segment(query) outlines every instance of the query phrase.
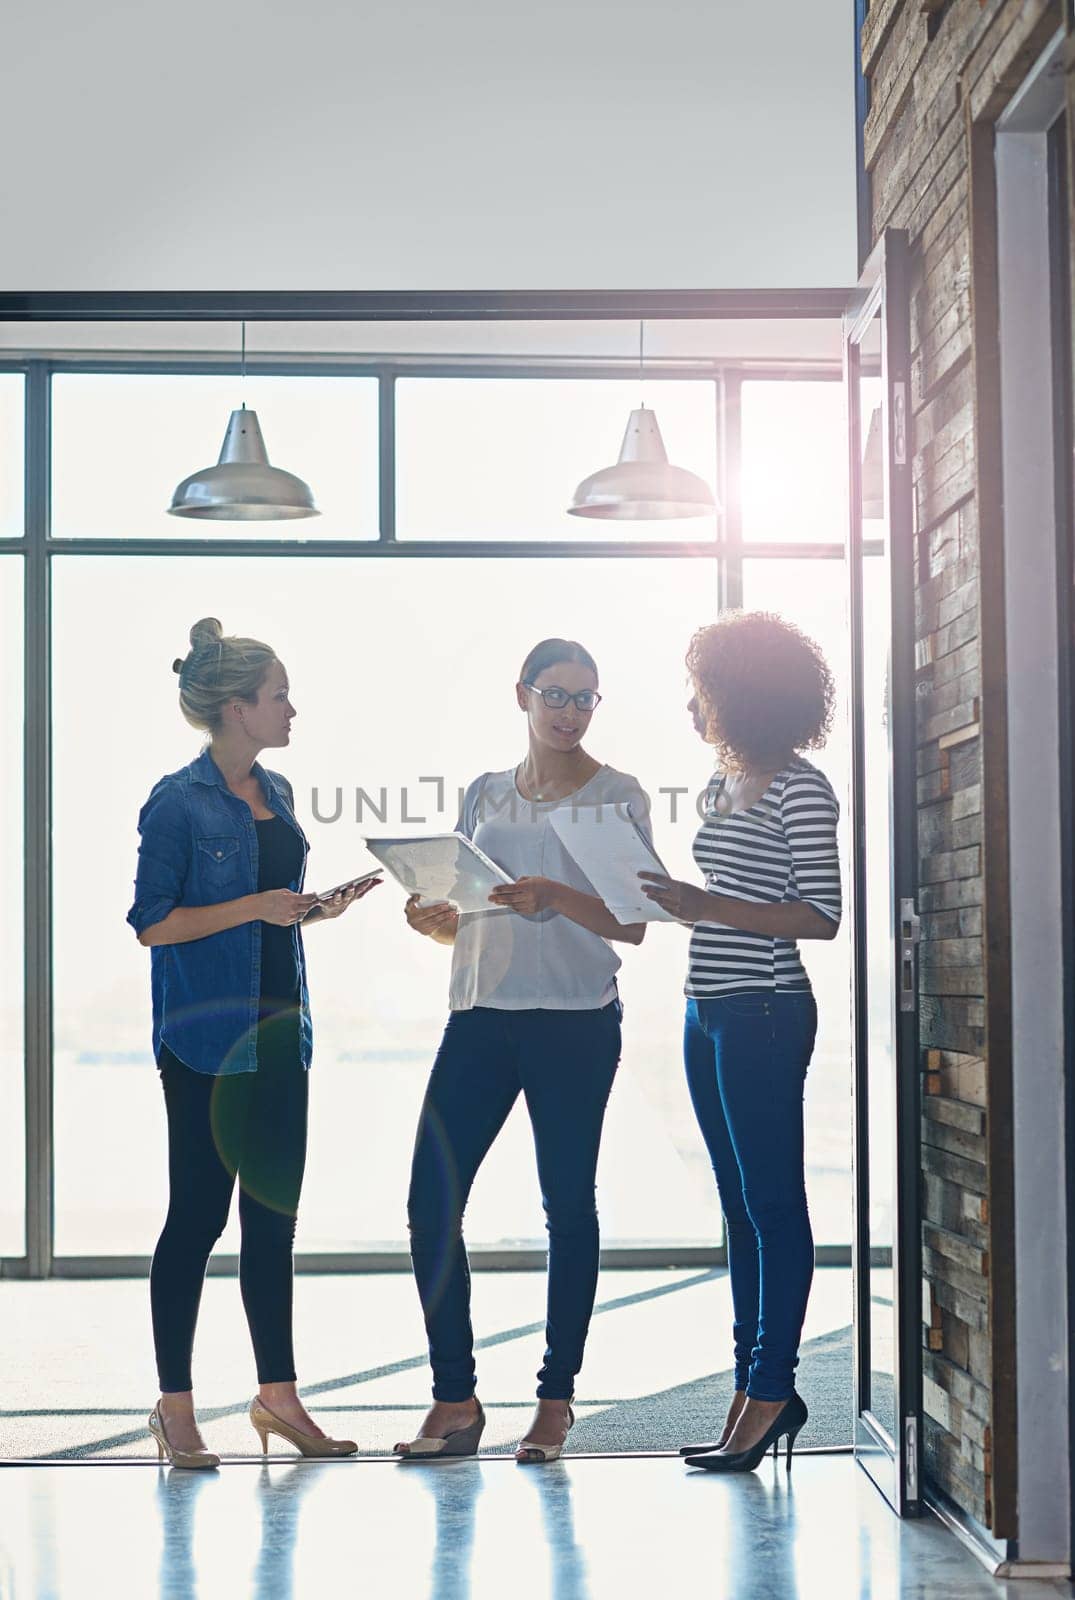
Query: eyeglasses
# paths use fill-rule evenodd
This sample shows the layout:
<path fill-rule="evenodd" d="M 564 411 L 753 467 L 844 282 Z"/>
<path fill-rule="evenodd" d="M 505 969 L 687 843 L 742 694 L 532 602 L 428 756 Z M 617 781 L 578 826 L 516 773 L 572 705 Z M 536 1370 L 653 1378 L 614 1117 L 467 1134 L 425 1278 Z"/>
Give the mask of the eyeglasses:
<path fill-rule="evenodd" d="M 545 704 L 552 709 L 562 709 L 571 699 L 580 712 L 592 712 L 603 698 L 596 690 L 584 690 L 573 694 L 558 686 L 539 688 L 536 684 L 525 682 L 524 686 L 540 694 Z"/>

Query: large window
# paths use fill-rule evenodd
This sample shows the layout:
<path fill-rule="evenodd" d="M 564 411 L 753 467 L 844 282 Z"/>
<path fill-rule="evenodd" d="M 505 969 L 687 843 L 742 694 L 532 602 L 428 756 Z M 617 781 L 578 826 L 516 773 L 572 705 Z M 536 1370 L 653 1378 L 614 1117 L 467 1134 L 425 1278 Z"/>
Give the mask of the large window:
<path fill-rule="evenodd" d="M 0 556 L 0 773 L 5 774 L 0 786 L 0 882 L 5 888 L 0 900 L 0 1100 L 4 1109 L 0 1121 L 0 1256 L 22 1256 L 25 1248 L 24 1197 L 25 1171 L 25 1111 L 23 1054 L 24 1029 L 23 1010 L 23 615 L 22 556 Z"/>
<path fill-rule="evenodd" d="M 753 545 L 760 542 L 843 544 L 846 526 L 846 441 L 844 389 L 840 383 L 800 379 L 788 381 L 745 381 L 742 386 L 742 515 L 744 539 Z"/>
<path fill-rule="evenodd" d="M 851 1200 L 850 1183 L 852 1122 L 850 1062 L 850 947 L 848 907 L 850 880 L 849 778 L 850 772 L 848 677 L 844 667 L 846 629 L 845 564 L 836 561 L 755 559 L 744 562 L 744 603 L 747 608 L 774 611 L 793 622 L 820 645 L 837 679 L 837 708 L 832 732 L 823 750 L 806 754 L 829 778 L 841 803 L 839 841 L 845 915 L 840 931 L 833 941 L 804 941 L 801 950 L 818 1003 L 818 1033 L 806 1088 L 806 1154 L 808 1195 L 813 1229 L 818 1242 L 847 1241 L 851 1236 Z"/>
<path fill-rule="evenodd" d="M 0 538 L 22 537 L 24 522 L 24 380 L 22 374 L 0 372 Z"/>
<path fill-rule="evenodd" d="M 243 404 L 257 412 L 271 463 L 297 475 L 312 485 L 320 515 L 301 522 L 258 523 L 258 537 L 341 539 L 375 539 L 379 526 L 378 386 L 373 378 L 263 376 L 231 377 L 183 373 L 153 374 L 60 373 L 52 381 L 52 531 L 55 537 L 111 539 L 204 536 L 206 525 L 173 517 L 166 512 L 177 483 L 217 460 L 231 411 Z M 217 535 L 234 525 L 215 525 Z"/>
<path fill-rule="evenodd" d="M 617 461 L 629 413 L 643 403 L 654 408 L 670 460 L 712 482 L 716 457 L 716 407 L 714 382 L 577 379 L 425 379 L 402 379 L 396 384 L 397 523 L 399 538 L 511 540 L 699 540 L 715 536 L 713 517 L 690 523 L 583 520 L 568 515 L 567 507 L 580 480 Z"/>
<path fill-rule="evenodd" d="M 416 375 L 403 368 L 386 376 L 251 375 L 246 380 L 190 372 L 61 370 L 53 376 L 51 484 L 55 1253 L 64 1257 L 147 1256 L 160 1224 L 167 1184 L 163 1105 L 150 1047 L 149 958 L 124 921 L 132 897 L 138 809 L 156 778 L 192 759 L 203 740 L 181 720 L 172 663 L 201 615 L 272 643 L 289 668 L 298 715 L 291 748 L 275 758 L 292 781 L 311 844 L 310 885 L 328 885 L 363 868 L 363 834 L 453 828 L 461 789 L 478 772 L 514 765 L 526 748 L 512 687 L 526 649 L 549 633 L 582 639 L 599 659 L 604 699 L 587 744 L 599 758 L 637 775 L 651 796 L 658 847 L 674 874 L 694 880 L 695 803 L 713 768 L 686 711 L 685 649 L 693 629 L 717 617 L 722 591 L 793 618 L 822 644 L 837 676 L 841 704 L 830 744 L 816 756 L 844 803 L 847 790 L 845 564 L 826 557 L 842 539 L 845 435 L 839 383 L 735 374 L 706 378 L 513 377 Z M 406 929 L 400 892 L 389 883 L 341 921 L 307 933 L 315 1035 L 310 1159 L 298 1245 L 305 1252 L 404 1250 L 408 1165 L 419 1101 L 445 1018 L 450 955 Z M 598 1186 L 605 1245 L 664 1250 L 721 1242 L 714 1181 L 685 1090 L 680 1047 L 687 940 L 682 929 L 655 924 L 640 949 L 621 946 L 625 1052 L 609 1111 Z M 215 459 L 231 407 L 257 407 L 272 460 L 309 481 L 324 516 L 306 524 L 243 524 L 243 540 L 353 539 L 365 552 L 128 553 L 127 541 L 237 536 L 230 524 L 192 527 L 164 513 L 178 479 Z M 808 1186 L 817 1244 L 844 1247 L 850 1239 L 849 950 L 846 936 L 804 947 L 822 1019 L 808 1086 Z M 642 398 L 656 410 L 671 459 L 715 484 L 725 516 L 663 523 L 583 522 L 565 515 L 576 482 L 616 458 L 628 413 Z M 529 1125 L 518 1110 L 479 1176 L 468 1214 L 468 1241 L 482 1249 L 544 1246 Z M 22 1017 L 17 977 L 0 998 L 0 1071 L 9 1108 L 0 1147 L 0 1253 L 22 1254 Z M 4 754 L 21 771 L 21 561 L 3 563 Z M 21 783 L 4 793 L 3 845 L 21 879 Z M 21 973 L 21 914 L 5 904 L 0 949 L 8 975 Z M 619 550 L 548 559 L 548 541 L 619 542 Z M 721 429 L 729 410 L 740 419 L 738 461 Z M 467 539 L 501 544 L 499 555 L 466 554 Z M 112 543 L 109 551 L 79 552 L 88 537 Z M 444 546 L 438 554 L 406 550 L 416 540 Z M 632 554 L 637 541 L 681 548 Z"/>
<path fill-rule="evenodd" d="M 673 871 L 689 874 L 693 808 L 658 791 L 703 788 L 709 767 L 685 709 L 683 654 L 691 630 L 716 614 L 716 569 L 678 560 L 582 559 L 569 567 L 542 560 L 419 559 L 390 562 L 256 558 L 196 563 L 186 558 L 62 557 L 55 564 L 56 1141 L 58 1253 L 145 1253 L 161 1214 L 166 1181 L 162 1107 L 149 1051 L 148 958 L 122 920 L 131 899 L 137 809 L 156 778 L 192 758 L 201 742 L 179 717 L 172 664 L 194 619 L 211 612 L 226 628 L 269 640 L 287 664 L 298 714 L 291 748 L 277 758 L 292 780 L 311 843 L 310 882 L 323 887 L 363 867 L 362 834 L 454 827 L 460 787 L 481 771 L 508 767 L 525 755 L 525 724 L 512 689 L 527 648 L 550 633 L 583 638 L 599 660 L 605 697 L 588 742 L 596 755 L 638 776 L 653 798 L 658 843 Z M 341 920 L 306 934 L 316 1029 L 311 1155 L 302 1222 L 302 1247 L 337 1250 L 402 1244 L 410 1146 L 424 1081 L 445 1019 L 449 955 L 405 927 L 401 892 L 391 883 Z M 611 1107 L 600 1181 L 605 1240 L 621 1244 L 720 1241 L 720 1213 L 683 1084 L 679 1045 L 686 939 L 681 929 L 657 925 L 624 964 L 625 1056 Z M 528 1128 L 520 1114 L 481 1172 L 469 1215 L 468 1238 L 477 1245 L 540 1244 L 544 1236 Z M 81 781 L 103 757 L 95 704 L 118 734 L 109 744 L 107 785 Z M 85 906 L 96 906 L 93 940 L 86 942 Z M 325 628 L 332 611 L 354 623 Z"/>
<path fill-rule="evenodd" d="M 849 792 L 850 782 L 846 568 L 841 560 L 748 558 L 743 561 L 743 603 L 746 608 L 774 611 L 797 625 L 820 646 L 836 678 L 837 702 L 832 731 L 823 750 L 807 754 L 831 780 L 842 807 L 839 838 L 846 916 L 836 940 L 803 942 L 802 952 L 818 1003 L 818 1034 L 806 1089 L 806 1155 L 808 1196 L 815 1238 L 820 1242 L 847 1241 L 851 1236 L 850 927 L 846 914 L 850 880 Z M 748 550 L 761 542 L 842 544 L 846 522 L 846 438 L 842 384 L 796 379 L 792 381 L 747 381 L 742 388 L 742 529 Z"/>

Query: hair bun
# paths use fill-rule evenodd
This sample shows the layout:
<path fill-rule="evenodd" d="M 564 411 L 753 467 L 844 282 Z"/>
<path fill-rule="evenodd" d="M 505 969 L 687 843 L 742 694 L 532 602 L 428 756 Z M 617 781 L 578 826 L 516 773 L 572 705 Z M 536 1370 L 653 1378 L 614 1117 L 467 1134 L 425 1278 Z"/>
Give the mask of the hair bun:
<path fill-rule="evenodd" d="M 172 672 L 176 674 L 181 674 L 184 664 L 184 659 L 176 657 L 172 664 Z"/>
<path fill-rule="evenodd" d="M 190 631 L 189 637 L 191 646 L 193 650 L 203 649 L 219 643 L 223 637 L 222 626 L 219 620 L 213 617 L 206 617 L 195 622 Z"/>

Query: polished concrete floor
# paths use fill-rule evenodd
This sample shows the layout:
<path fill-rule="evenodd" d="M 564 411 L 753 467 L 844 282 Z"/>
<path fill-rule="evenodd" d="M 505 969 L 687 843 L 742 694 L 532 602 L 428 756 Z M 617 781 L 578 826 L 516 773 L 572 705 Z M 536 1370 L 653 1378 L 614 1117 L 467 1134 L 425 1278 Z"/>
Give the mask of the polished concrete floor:
<path fill-rule="evenodd" d="M 875 1600 L 911 1596 L 964 1600 L 1049 1600 L 1075 1592 L 1058 1582 L 999 1583 L 933 1518 L 900 1524 L 848 1455 L 798 1457 L 790 1477 L 769 1458 L 757 1473 L 729 1479 L 687 1470 L 672 1457 L 567 1460 L 543 1469 L 518 1467 L 509 1460 L 464 1461 L 419 1467 L 382 1461 L 227 1466 L 218 1473 L 192 1474 L 131 1464 L 11 1467 L 0 1470 L 0 1597 L 4 1600 L 153 1600 L 297 1600 L 336 1594 L 390 1595 L 408 1600 L 624 1600 L 635 1597 L 705 1596 L 707 1600 Z"/>

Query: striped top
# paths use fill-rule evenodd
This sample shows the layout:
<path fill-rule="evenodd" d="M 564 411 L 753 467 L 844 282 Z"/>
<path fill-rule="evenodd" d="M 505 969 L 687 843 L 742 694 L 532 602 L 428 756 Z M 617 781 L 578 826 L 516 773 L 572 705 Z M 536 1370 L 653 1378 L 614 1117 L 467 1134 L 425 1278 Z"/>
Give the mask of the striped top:
<path fill-rule="evenodd" d="M 838 925 L 841 915 L 841 884 L 836 839 L 839 805 L 828 779 L 806 760 L 798 758 L 775 776 L 761 798 L 748 809 L 728 814 L 719 814 L 716 803 L 726 780 L 718 773 L 707 791 L 705 817 L 693 845 L 693 856 L 705 878 L 705 891 L 755 903 L 805 902 Z M 692 932 L 686 995 L 700 997 L 758 989 L 809 990 L 810 986 L 795 940 L 745 932 L 714 923 L 697 923 Z"/>

